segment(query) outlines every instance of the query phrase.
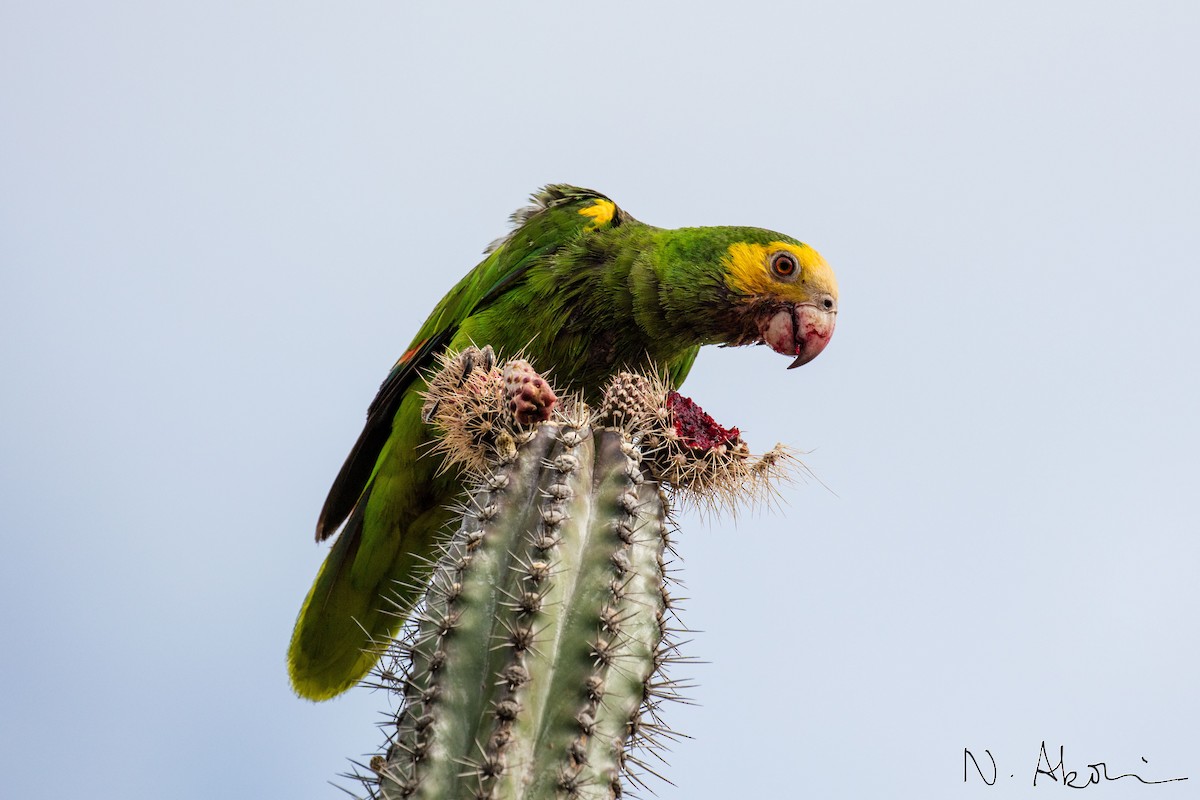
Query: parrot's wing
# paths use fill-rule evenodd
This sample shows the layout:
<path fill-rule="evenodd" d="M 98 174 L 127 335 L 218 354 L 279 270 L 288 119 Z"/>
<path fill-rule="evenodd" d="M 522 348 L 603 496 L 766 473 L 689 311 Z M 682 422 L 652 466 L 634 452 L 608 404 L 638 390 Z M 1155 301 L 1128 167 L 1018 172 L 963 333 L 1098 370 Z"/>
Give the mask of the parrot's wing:
<path fill-rule="evenodd" d="M 439 303 L 418 333 L 408 351 L 394 365 L 369 408 L 365 426 L 332 485 L 317 523 L 316 540 L 326 540 L 352 512 L 367 488 L 378 458 L 392 432 L 393 421 L 404 395 L 423 372 L 435 363 L 436 356 L 446 348 L 466 319 L 518 284 L 532 265 L 585 232 L 616 226 L 632 219 L 606 197 L 594 191 L 565 185 L 550 185 L 532 197 L 533 204 L 512 214 L 515 230 L 489 248 L 489 256 L 462 279 Z"/>
<path fill-rule="evenodd" d="M 409 350 L 389 373 L 369 409 L 365 425 L 332 485 L 318 519 L 316 537 L 319 542 L 328 538 L 352 511 L 368 482 L 378 457 L 391 433 L 391 423 L 404 392 L 425 365 L 431 363 L 433 356 L 453 337 L 454 329 L 447 328 Z"/>

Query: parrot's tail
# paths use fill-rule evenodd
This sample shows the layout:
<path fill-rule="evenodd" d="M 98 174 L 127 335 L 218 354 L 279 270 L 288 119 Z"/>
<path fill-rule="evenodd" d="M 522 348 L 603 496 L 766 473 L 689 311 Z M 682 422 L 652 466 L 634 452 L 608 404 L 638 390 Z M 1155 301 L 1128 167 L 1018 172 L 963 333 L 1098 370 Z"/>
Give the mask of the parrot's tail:
<path fill-rule="evenodd" d="M 357 590 L 352 584 L 350 573 L 357 552 L 360 537 L 347 535 L 345 530 L 329 553 L 305 599 L 297 619 L 288 653 L 288 665 L 293 688 L 300 696 L 314 701 L 328 699 L 347 690 L 365 676 L 377 661 L 392 633 L 391 627 L 402 622 L 395 619 L 381 619 L 376 592 Z"/>
<path fill-rule="evenodd" d="M 332 698 L 354 686 L 369 673 L 404 622 L 423 589 L 422 575 L 429 569 L 418 554 L 429 551 L 434 531 L 444 524 L 445 510 L 422 516 L 409 525 L 392 552 L 360 552 L 361 520 L 353 514 L 327 556 L 299 612 L 288 653 L 289 672 L 293 688 L 302 697 L 316 701 Z M 355 566 L 356 558 L 376 561 L 368 571 Z"/>

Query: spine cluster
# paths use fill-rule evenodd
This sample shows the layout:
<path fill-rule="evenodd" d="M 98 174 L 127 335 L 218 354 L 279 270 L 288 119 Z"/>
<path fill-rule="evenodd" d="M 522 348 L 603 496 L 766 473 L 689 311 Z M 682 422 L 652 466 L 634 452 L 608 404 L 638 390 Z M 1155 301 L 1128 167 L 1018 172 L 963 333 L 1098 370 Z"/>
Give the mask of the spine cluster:
<path fill-rule="evenodd" d="M 693 401 L 672 390 L 659 378 L 621 371 L 610 383 L 598 415 L 599 421 L 624 431 L 638 442 L 648 474 L 684 502 L 706 510 L 736 512 L 740 507 L 768 504 L 775 499 L 778 484 L 789 480 L 793 472 L 803 466 L 786 446 L 779 444 L 760 456 L 753 456 L 736 427 L 727 429 L 719 425 Z"/>

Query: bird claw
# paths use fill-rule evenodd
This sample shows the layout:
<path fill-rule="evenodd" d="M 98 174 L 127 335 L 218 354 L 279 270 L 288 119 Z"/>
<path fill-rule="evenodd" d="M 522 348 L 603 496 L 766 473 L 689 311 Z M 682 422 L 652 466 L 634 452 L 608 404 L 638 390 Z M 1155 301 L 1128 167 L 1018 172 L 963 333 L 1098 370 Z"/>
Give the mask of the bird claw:
<path fill-rule="evenodd" d="M 481 349 L 471 345 L 459 353 L 462 361 L 462 382 L 466 381 L 474 369 L 480 369 L 486 372 L 491 370 L 495 366 L 496 360 L 496 355 L 491 345 L 486 345 Z"/>
<path fill-rule="evenodd" d="M 454 391 L 464 386 L 474 371 L 478 369 L 486 373 L 494 368 L 496 361 L 496 354 L 490 345 L 486 345 L 481 349 L 472 345 L 465 348 L 444 362 L 444 366 L 430 386 L 431 390 L 422 409 L 422 421 L 427 424 L 433 420 L 438 410 L 443 395 L 450 391 Z M 432 391 L 436 383 L 438 389 Z"/>

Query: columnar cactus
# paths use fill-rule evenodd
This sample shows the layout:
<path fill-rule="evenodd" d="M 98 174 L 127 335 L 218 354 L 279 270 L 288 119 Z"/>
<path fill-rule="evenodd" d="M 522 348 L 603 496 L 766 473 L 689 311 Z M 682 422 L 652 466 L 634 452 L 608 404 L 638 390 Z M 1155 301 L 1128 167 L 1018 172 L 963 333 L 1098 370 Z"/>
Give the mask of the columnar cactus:
<path fill-rule="evenodd" d="M 692 404 L 651 379 L 624 374 L 615 379 L 598 414 L 576 401 L 561 403 L 547 383 L 523 360 L 497 366 L 491 352 L 471 349 L 448 360 L 431 383 L 425 414 L 442 433 L 443 458 L 468 470 L 478 483 L 464 504 L 461 522 L 434 569 L 427 594 L 404 638 L 394 645 L 377 682 L 403 696 L 384 755 L 374 757 L 362 779 L 372 796 L 391 798 L 620 798 L 626 779 L 640 782 L 636 749 L 675 735 L 660 722 L 658 705 L 677 691 L 662 669 L 677 658 L 671 632 L 678 629 L 666 576 L 670 526 L 665 484 L 680 492 L 731 495 L 764 482 L 790 459 L 782 449 L 752 461 L 736 430 L 723 429 Z"/>

